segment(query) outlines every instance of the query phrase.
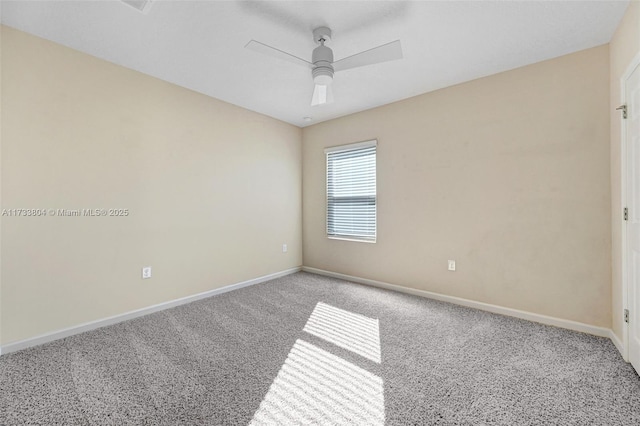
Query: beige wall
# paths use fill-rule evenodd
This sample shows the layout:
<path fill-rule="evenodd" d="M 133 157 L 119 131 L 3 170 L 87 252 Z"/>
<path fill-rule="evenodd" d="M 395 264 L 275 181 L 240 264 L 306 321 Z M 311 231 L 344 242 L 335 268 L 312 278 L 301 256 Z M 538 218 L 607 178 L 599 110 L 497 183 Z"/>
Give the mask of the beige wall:
<path fill-rule="evenodd" d="M 610 107 L 611 121 L 611 176 L 612 198 L 612 327 L 614 332 L 622 342 L 623 338 L 623 313 L 622 276 L 622 193 L 621 184 L 622 180 L 621 169 L 621 132 L 622 124 L 620 112 L 615 110 L 622 102 L 620 80 L 630 64 L 635 55 L 640 54 L 640 2 L 632 0 L 625 15 L 614 35 L 610 43 L 610 95 L 611 103 Z"/>
<path fill-rule="evenodd" d="M 317 268 L 605 327 L 611 327 L 611 272 L 609 156 L 609 53 L 606 45 L 415 97 L 303 129 L 303 249 L 305 266 Z M 332 240 L 325 238 L 325 147 L 378 138 L 378 241 L 374 244 Z M 457 260 L 457 272 L 447 272 L 447 259 Z"/>
<path fill-rule="evenodd" d="M 639 6 L 633 2 L 609 49 L 604 46 L 466 83 L 304 129 L 300 129 L 2 26 L 1 180 L 2 208 L 129 208 L 128 218 L 1 218 L 0 345 L 301 265 L 303 224 L 304 265 L 606 327 L 612 324 L 620 337 L 620 292 L 617 272 L 619 231 L 619 123 L 614 115 L 611 128 L 611 171 L 609 163 L 609 54 L 611 59 L 611 103 L 619 102 L 618 76 L 638 49 Z M 327 240 L 325 236 L 324 147 L 378 138 L 378 243 L 372 244 Z M 614 227 L 613 303 L 610 290 L 610 221 Z M 153 265 L 153 279 L 140 280 L 140 267 Z M 447 258 L 458 261 L 458 272 L 446 272 Z M 302 176 L 304 194 L 302 218 L 300 214 Z M 282 243 L 288 243 L 289 253 L 281 253 Z M 613 175 L 613 195 L 607 181 Z M 608 204 L 613 197 L 613 221 Z"/>
<path fill-rule="evenodd" d="M 128 208 L 130 217 L 76 217 L 2 218 L 2 344 L 8 343 L 291 268 L 301 265 L 301 129 L 190 91 L 3 26 L 2 31 L 2 208 Z M 153 266 L 153 279 L 143 281 L 139 276 L 144 265 Z M 282 243 L 288 243 L 288 253 L 282 253 Z"/>

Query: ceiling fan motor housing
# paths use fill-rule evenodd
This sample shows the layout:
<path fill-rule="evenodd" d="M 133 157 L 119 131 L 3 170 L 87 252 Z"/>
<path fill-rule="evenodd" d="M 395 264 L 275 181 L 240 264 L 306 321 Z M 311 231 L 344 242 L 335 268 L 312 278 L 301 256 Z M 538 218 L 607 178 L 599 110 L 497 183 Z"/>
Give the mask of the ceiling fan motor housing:
<path fill-rule="evenodd" d="M 332 50 L 324 45 L 323 41 L 319 46 L 314 49 L 312 56 L 312 61 L 314 66 L 312 70 L 312 74 L 315 84 L 323 85 L 327 85 L 331 83 L 333 79 L 334 71 L 332 64 L 333 62 L 333 54 Z"/>

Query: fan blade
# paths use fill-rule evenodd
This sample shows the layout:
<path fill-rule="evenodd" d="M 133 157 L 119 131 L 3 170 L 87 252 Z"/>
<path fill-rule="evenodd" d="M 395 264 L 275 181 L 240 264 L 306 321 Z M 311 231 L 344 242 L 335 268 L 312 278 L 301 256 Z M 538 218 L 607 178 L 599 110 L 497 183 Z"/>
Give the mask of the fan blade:
<path fill-rule="evenodd" d="M 374 64 L 393 60 L 402 59 L 403 55 L 400 40 L 397 40 L 392 42 L 364 51 L 342 59 L 333 63 L 334 71 L 339 71 Z"/>
<path fill-rule="evenodd" d="M 314 90 L 312 98 L 311 106 L 315 106 L 330 103 L 332 103 L 334 99 L 333 98 L 332 88 L 331 85 L 317 85 L 316 83 Z"/>
<path fill-rule="evenodd" d="M 305 60 L 273 47 L 267 45 L 263 43 L 259 42 L 255 40 L 250 40 L 245 46 L 245 48 L 277 58 L 283 60 L 291 62 L 308 68 L 312 68 L 313 64 Z"/>

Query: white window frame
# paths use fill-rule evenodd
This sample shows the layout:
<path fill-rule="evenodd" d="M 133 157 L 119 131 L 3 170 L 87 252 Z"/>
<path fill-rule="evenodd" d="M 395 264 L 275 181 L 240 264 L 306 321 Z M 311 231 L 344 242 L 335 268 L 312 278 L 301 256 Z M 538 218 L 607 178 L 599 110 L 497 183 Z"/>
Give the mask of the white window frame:
<path fill-rule="evenodd" d="M 369 243 L 376 243 L 377 239 L 377 141 L 376 139 L 350 144 L 331 147 L 325 149 L 325 168 L 326 178 L 325 187 L 326 200 L 325 223 L 325 230 L 327 238 L 336 240 L 340 240 Z M 376 207 L 374 222 L 374 236 L 371 238 L 366 236 L 358 237 L 342 235 L 333 235 L 329 233 L 329 211 L 330 207 L 329 202 L 329 154 L 339 152 L 349 151 L 369 147 L 375 147 L 376 149 L 375 192 L 375 209 Z"/>

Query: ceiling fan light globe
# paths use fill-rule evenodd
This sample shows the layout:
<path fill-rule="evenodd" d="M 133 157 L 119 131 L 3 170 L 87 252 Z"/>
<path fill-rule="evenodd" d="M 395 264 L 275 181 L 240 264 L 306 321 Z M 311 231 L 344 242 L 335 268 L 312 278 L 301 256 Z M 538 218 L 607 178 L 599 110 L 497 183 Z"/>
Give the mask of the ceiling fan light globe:
<path fill-rule="evenodd" d="M 328 75 L 316 75 L 318 76 L 314 76 L 314 83 L 318 85 L 326 86 L 330 84 L 331 84 L 332 80 L 333 80 L 332 76 Z"/>
<path fill-rule="evenodd" d="M 313 94 L 311 105 L 316 106 L 334 102 L 333 101 L 333 96 L 332 89 L 330 85 L 317 85 L 316 83 Z"/>

